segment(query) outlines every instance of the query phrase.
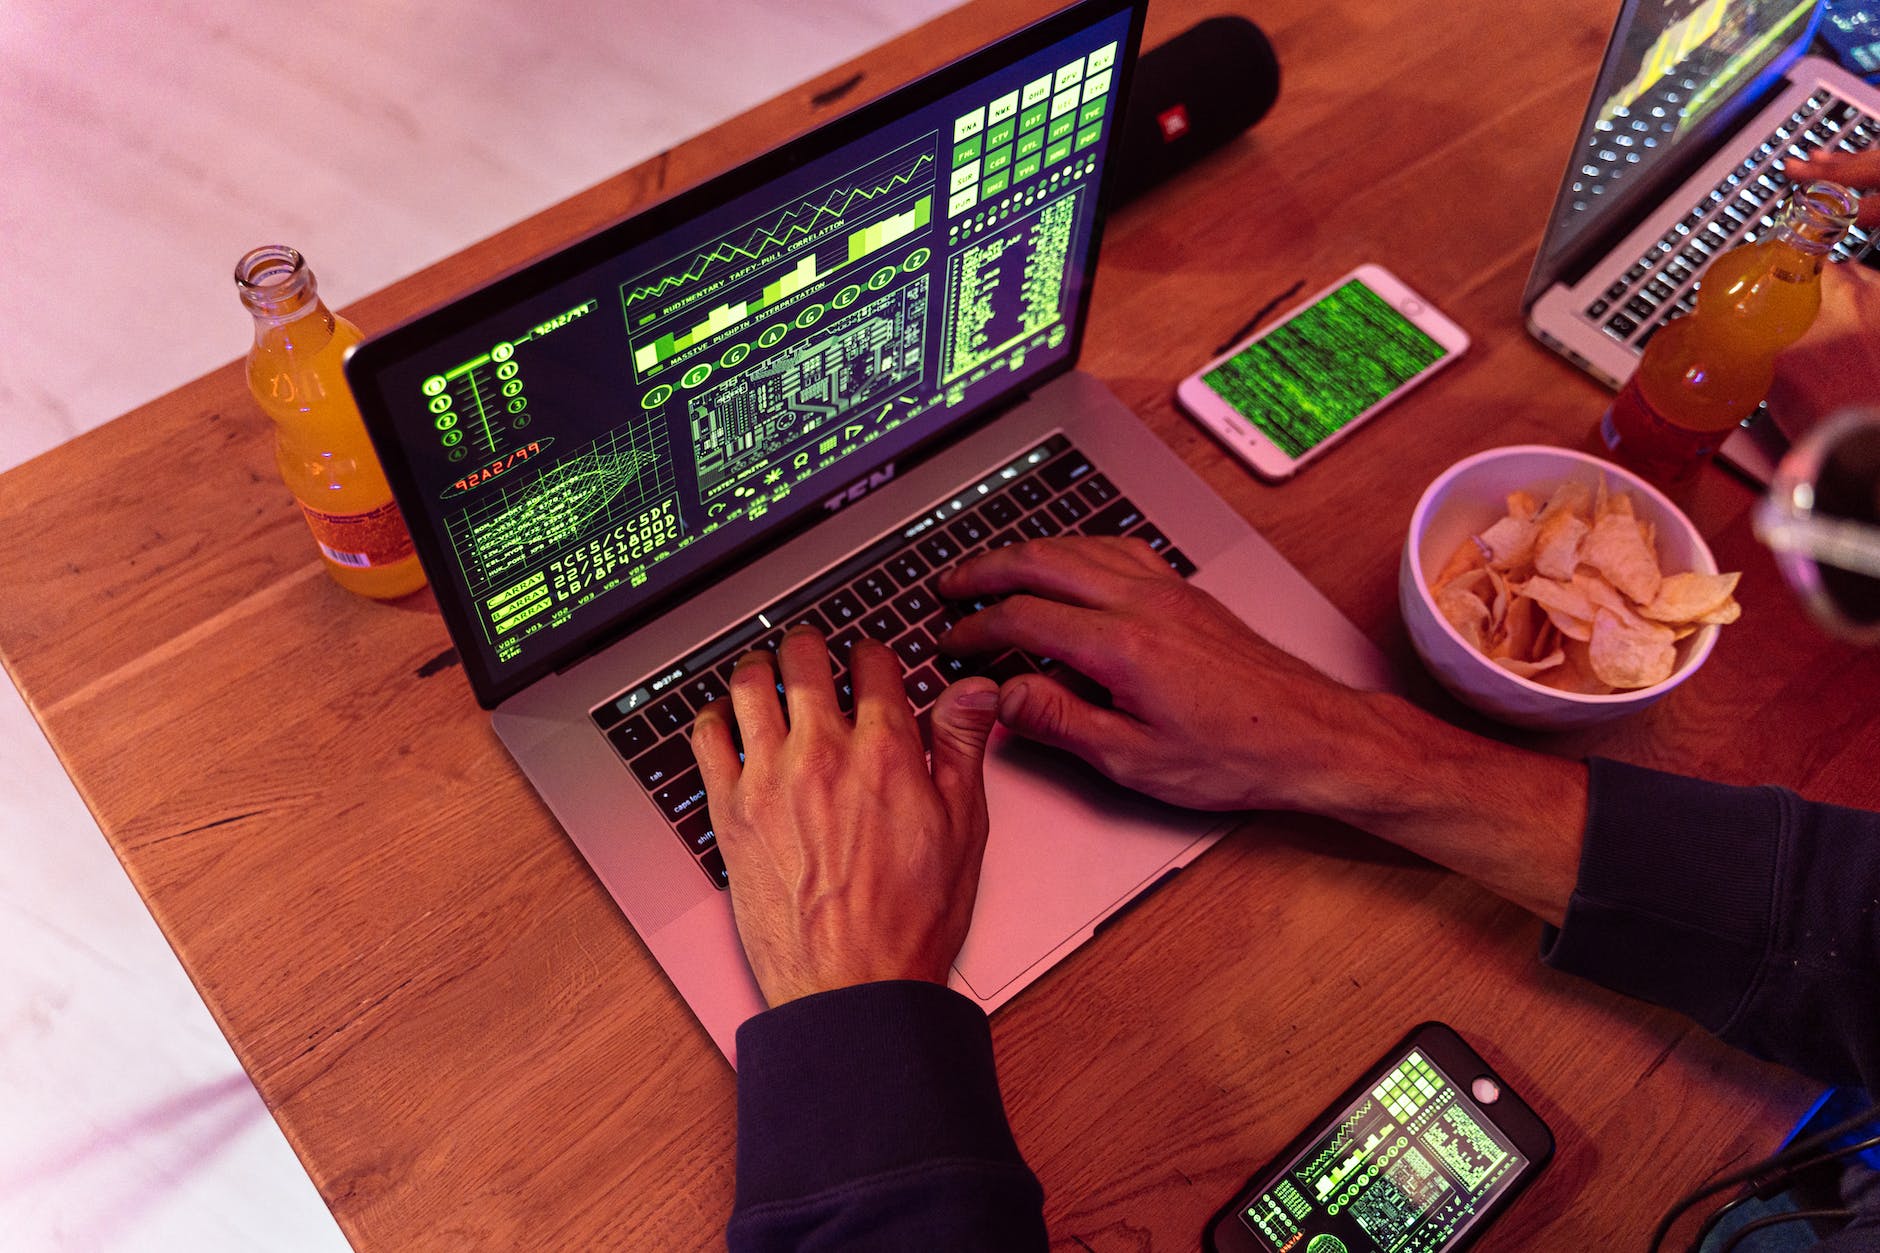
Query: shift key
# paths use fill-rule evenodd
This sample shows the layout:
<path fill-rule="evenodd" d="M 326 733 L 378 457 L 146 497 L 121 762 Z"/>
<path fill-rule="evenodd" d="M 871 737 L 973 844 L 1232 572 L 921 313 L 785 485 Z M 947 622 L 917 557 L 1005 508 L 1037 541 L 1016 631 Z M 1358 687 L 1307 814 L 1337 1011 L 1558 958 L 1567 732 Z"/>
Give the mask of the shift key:
<path fill-rule="evenodd" d="M 653 791 L 653 799 L 670 821 L 675 823 L 692 813 L 704 811 L 706 804 L 706 793 L 698 771 L 693 768 L 666 785 Z"/>

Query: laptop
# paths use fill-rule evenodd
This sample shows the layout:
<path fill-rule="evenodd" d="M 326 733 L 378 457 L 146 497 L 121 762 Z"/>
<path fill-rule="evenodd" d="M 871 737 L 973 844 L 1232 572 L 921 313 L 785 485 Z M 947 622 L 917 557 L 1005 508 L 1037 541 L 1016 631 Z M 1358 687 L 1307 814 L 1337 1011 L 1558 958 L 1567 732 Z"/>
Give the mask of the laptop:
<path fill-rule="evenodd" d="M 1709 259 L 1770 229 L 1788 189 L 1783 173 L 1789 160 L 1817 151 L 1859 151 L 1880 139 L 1880 90 L 1822 58 L 1802 56 L 1820 19 L 1818 0 L 1624 0 L 1526 288 L 1523 304 L 1530 333 L 1614 389 L 1629 377 L 1648 338 L 1669 319 L 1690 310 Z M 1785 443 L 1761 410 L 1719 450 L 1725 460 L 1759 483 L 1767 483 Z M 1874 240 L 1856 228 L 1835 252 L 1836 260 L 1873 259 Z"/>
<path fill-rule="evenodd" d="M 1140 37 L 1144 0 L 1084 0 L 926 78 L 357 347 L 346 369 L 473 689 L 506 746 L 719 1048 L 734 1062 L 735 1028 L 764 1007 L 733 927 L 725 869 L 686 734 L 695 710 L 723 697 L 731 663 L 801 621 L 825 630 L 847 699 L 845 651 L 862 634 L 888 641 L 906 664 L 908 696 L 922 718 L 945 683 L 970 672 L 1001 678 L 1055 664 L 1017 654 L 964 661 L 941 656 L 934 641 L 968 606 L 944 604 L 932 588 L 936 571 L 974 552 L 1015 541 L 1074 533 L 1136 536 L 1282 646 L 1349 684 L 1378 688 L 1393 682 L 1378 650 L 1090 375 L 1076 371 L 1114 155 L 1112 143 Z M 1079 763 L 997 732 L 986 771 L 992 830 L 974 920 L 949 983 L 991 1011 L 1216 841 L 1232 819 L 1174 810 L 1113 787 Z"/>

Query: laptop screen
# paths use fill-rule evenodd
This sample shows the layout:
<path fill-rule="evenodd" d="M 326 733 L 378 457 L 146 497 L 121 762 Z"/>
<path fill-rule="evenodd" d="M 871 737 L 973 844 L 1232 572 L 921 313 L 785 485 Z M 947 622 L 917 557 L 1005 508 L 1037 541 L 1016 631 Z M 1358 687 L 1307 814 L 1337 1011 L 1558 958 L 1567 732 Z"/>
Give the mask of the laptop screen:
<path fill-rule="evenodd" d="M 753 162 L 357 349 L 347 371 L 480 700 L 491 705 L 556 665 L 566 664 L 654 605 L 815 515 L 847 485 L 1070 365 L 1079 342 L 1099 219 L 1099 188 L 1138 31 L 1138 3 L 1093 0 L 1060 14 Z"/>
<path fill-rule="evenodd" d="M 1756 95 L 1797 53 L 1813 25 L 1817 0 L 1626 0 L 1607 50 L 1535 267 L 1537 277 L 1558 275 L 1566 255 L 1610 216 L 1635 204 L 1655 172 L 1673 164 L 1676 155 L 1703 138 L 1705 127 L 1728 103 Z"/>

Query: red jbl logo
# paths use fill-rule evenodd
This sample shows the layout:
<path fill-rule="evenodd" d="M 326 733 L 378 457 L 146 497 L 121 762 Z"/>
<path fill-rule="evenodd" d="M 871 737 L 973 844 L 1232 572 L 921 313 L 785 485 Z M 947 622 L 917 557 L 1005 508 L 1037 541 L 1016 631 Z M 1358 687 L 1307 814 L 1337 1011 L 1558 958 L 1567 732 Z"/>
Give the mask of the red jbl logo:
<path fill-rule="evenodd" d="M 1169 143 L 1181 138 L 1189 131 L 1190 125 L 1185 105 L 1179 103 L 1157 115 L 1163 141 Z"/>

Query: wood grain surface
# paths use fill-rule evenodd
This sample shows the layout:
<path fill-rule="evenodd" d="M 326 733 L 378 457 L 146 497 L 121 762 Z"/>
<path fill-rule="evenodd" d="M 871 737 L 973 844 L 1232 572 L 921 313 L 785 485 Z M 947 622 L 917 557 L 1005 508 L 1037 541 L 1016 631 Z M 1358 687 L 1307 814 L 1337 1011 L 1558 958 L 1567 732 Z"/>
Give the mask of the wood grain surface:
<path fill-rule="evenodd" d="M 356 1249 L 659 1249 L 715 1246 L 732 1200 L 735 1079 L 495 738 L 464 683 L 428 595 L 388 607 L 347 596 L 326 579 L 272 464 L 269 430 L 232 364 L 0 478 L 0 652 L 113 846 Z M 1421 678 L 1395 609 L 1395 565 L 1411 509 L 1426 482 L 1463 454 L 1511 442 L 1582 443 L 1606 393 L 1522 333 L 1519 294 L 1607 32 L 1611 6 L 1589 0 L 1464 0 L 1441 6 L 1332 0 L 1156 0 L 1149 44 L 1223 9 L 1242 9 L 1272 35 L 1285 71 L 1279 106 L 1251 135 L 1111 218 L 1084 362 L 1391 655 L 1433 709 L 1490 733 Z M 1558 1161 L 1481 1245 L 1487 1250 L 1635 1247 L 1670 1200 L 1720 1169 L 1766 1152 L 1812 1093 L 1803 1080 L 1724 1049 L 1690 1023 L 1540 968 L 1536 922 L 1476 887 L 1349 830 L 1307 818 L 1259 818 L 993 1018 L 1007 1103 L 1019 1142 L 1044 1183 L 1055 1246 L 1070 1250 L 1192 1249 L 1213 1209 L 1411 1023 L 1438 1017 L 1478 1044 L 1556 1130 Z M 1749 489 L 1708 471 L 1687 504 L 1725 569 L 1742 569 L 1745 612 L 1698 675 L 1649 711 L 1609 730 L 1521 741 L 1880 807 L 1880 655 L 1828 641 L 1803 619 L 1748 528 Z M 1386 263 L 1476 337 L 1470 355 L 1289 485 L 1262 486 L 1173 408 L 1173 387 L 1258 307 L 1300 279 L 1315 290 L 1365 260 Z M 1036 0 L 981 0 L 365 300 L 347 312 L 380 329 L 911 78 L 1049 8 Z"/>

